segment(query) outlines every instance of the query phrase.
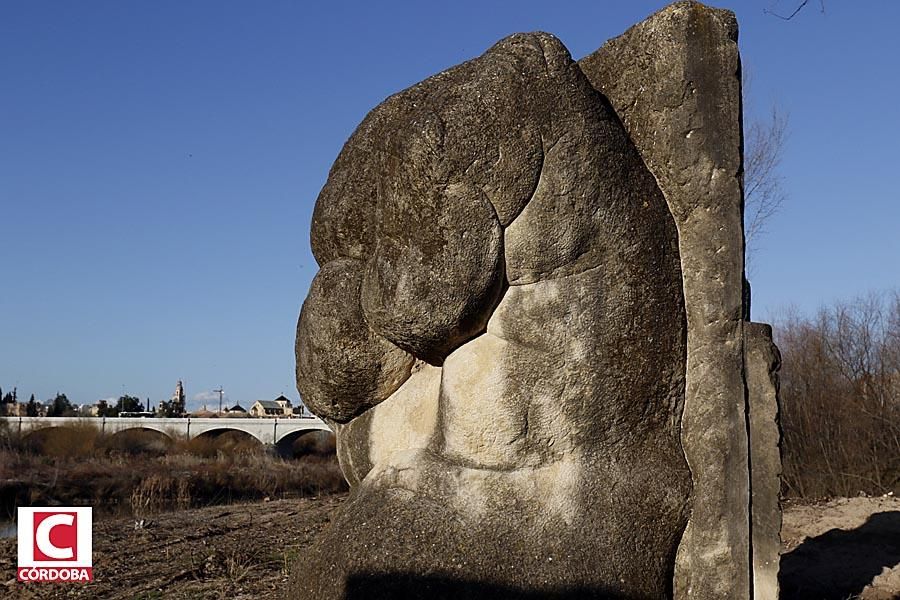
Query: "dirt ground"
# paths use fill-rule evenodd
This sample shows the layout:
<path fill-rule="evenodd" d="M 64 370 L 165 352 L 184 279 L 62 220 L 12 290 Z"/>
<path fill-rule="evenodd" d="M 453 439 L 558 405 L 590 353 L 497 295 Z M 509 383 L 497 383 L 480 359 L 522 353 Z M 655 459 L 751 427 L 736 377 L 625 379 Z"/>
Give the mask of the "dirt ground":
<path fill-rule="evenodd" d="M 278 598 L 291 570 L 319 531 L 328 524 L 332 514 L 347 495 L 343 494 L 313 499 L 294 499 L 210 507 L 163 514 L 140 525 L 134 519 L 116 518 L 94 523 L 94 582 L 87 584 L 22 584 L 15 580 L 16 544 L 14 539 L 0 540 L 0 598 L 29 600 L 66 598 L 123 600 L 190 599 L 263 599 Z"/>
<path fill-rule="evenodd" d="M 819 503 L 786 503 L 782 531 L 783 549 L 781 563 L 781 597 L 793 600 L 844 600 L 858 597 L 864 600 L 900 600 L 900 499 L 892 497 L 859 497 L 837 499 Z"/>
<path fill-rule="evenodd" d="M 19 584 L 15 579 L 16 544 L 14 539 L 0 540 L 0 598 L 22 600 L 77 598 L 118 599 L 279 599 L 292 567 L 303 562 L 303 553 L 346 496 L 339 495 L 312 499 L 301 499 L 212 507 L 162 515 L 139 526 L 133 519 L 109 519 L 94 524 L 94 582 L 90 584 Z M 815 503 L 786 503 L 783 531 L 782 598 L 793 600 L 844 600 L 858 596 L 866 600 L 895 600 L 900 598 L 900 498 L 854 498 Z"/>

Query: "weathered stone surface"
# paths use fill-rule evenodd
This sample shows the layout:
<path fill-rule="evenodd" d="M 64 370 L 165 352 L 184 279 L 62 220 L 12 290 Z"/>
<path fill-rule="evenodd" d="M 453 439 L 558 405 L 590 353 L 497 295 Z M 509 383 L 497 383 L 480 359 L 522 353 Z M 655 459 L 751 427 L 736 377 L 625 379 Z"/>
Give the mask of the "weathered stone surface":
<path fill-rule="evenodd" d="M 447 70 L 393 96 L 370 112 L 342 149 L 315 206 L 311 237 L 313 252 L 321 265 L 341 256 L 367 260 L 376 247 L 377 210 L 396 201 L 406 201 L 417 192 L 439 186 L 467 181 L 482 189 L 503 226 L 511 222 L 529 200 L 537 184 L 543 160 L 542 139 L 548 136 L 555 97 L 553 73 L 560 65 L 573 67 L 563 46 L 549 36 L 520 36 L 507 37 L 482 57 Z M 540 81 L 528 76 L 539 71 L 545 74 Z M 521 114 L 532 114 L 530 122 L 521 122 Z M 423 216 L 416 226 L 430 227 Z M 513 105 L 507 101 L 510 96 L 518 99 Z"/>
<path fill-rule="evenodd" d="M 741 598 L 750 596 L 750 491 L 742 344 L 743 280 L 741 88 L 736 19 L 731 12 L 712 9 L 695 2 L 680 2 L 665 8 L 578 63 L 595 87 L 610 100 L 663 191 L 678 228 L 688 326 L 687 387 L 682 428 L 682 443 L 694 482 L 691 518 L 680 547 L 676 572 L 676 596 L 683 598 Z"/>
<path fill-rule="evenodd" d="M 579 72 L 568 89 L 578 92 L 566 94 L 566 103 L 573 109 L 554 118 L 554 126 L 564 132 L 546 146 L 543 170 L 534 194 L 519 216 L 505 229 L 505 254 L 508 280 L 511 285 L 519 285 L 575 273 L 602 265 L 616 244 L 624 244 L 633 252 L 643 252 L 646 244 L 665 243 L 665 236 L 656 232 L 644 231 L 638 222 L 671 220 L 657 186 L 606 100 L 591 89 L 586 79 Z M 643 240 L 631 240 L 637 234 L 648 236 Z"/>
<path fill-rule="evenodd" d="M 780 500 L 782 464 L 781 460 L 778 388 L 778 372 L 781 361 L 780 353 L 772 340 L 772 331 L 770 325 L 746 322 L 744 326 L 744 346 L 749 415 L 751 489 L 752 493 L 751 518 L 753 596 L 755 600 L 775 599 L 779 597 L 778 577 L 781 547 L 781 534 L 782 514 Z"/>
<path fill-rule="evenodd" d="M 447 354 L 483 329 L 503 287 L 502 231 L 492 208 L 481 190 L 469 184 L 451 184 L 443 187 L 419 190 L 403 181 L 379 214 L 378 239 L 373 258 L 368 262 L 361 295 L 362 306 L 367 322 L 383 336 L 422 359 L 439 365 Z M 404 198 L 401 192 L 408 189 L 409 194 Z"/>
<path fill-rule="evenodd" d="M 358 266 L 355 247 L 369 248 L 361 291 L 362 320 L 348 307 L 353 332 L 363 325 L 440 368 L 425 365 L 396 392 L 349 423 L 336 425 L 341 463 L 355 490 L 344 511 L 304 561 L 307 570 L 295 580 L 295 596 L 309 598 L 380 597 L 385 576 L 419 582 L 421 593 L 449 598 L 465 583 L 470 599 L 493 596 L 498 585 L 516 593 L 615 594 L 637 597 L 664 597 L 670 587 L 675 551 L 687 519 L 690 478 L 678 437 L 684 392 L 685 318 L 676 228 L 664 198 L 607 101 L 590 84 L 558 40 L 545 34 L 513 35 L 477 58 L 394 96 L 371 114 L 343 150 L 350 155 L 357 144 L 372 149 L 363 159 L 381 161 L 381 168 L 360 168 L 359 176 L 376 175 L 377 200 L 370 212 L 344 207 L 328 181 L 312 236 L 325 271 L 344 260 Z M 342 238 L 340 229 L 369 216 L 370 237 Z M 509 162 L 499 149 L 516 146 L 535 150 Z M 303 336 L 318 332 L 300 327 L 298 360 L 303 359 Z M 354 175 L 342 157 L 338 180 Z M 379 141 L 354 141 L 363 132 Z"/>
<path fill-rule="evenodd" d="M 571 119 L 578 108 L 565 101 L 577 76 L 582 90 L 591 90 L 564 47 L 553 37 L 544 34 L 509 36 L 480 58 L 452 68 L 394 96 L 372 111 L 345 145 L 318 200 L 313 219 L 312 248 L 320 265 L 343 256 L 367 261 L 362 298 L 367 321 L 375 331 L 424 360 L 439 365 L 447 353 L 482 331 L 504 285 L 502 227 L 512 221 L 529 201 L 542 173 L 545 145 L 552 145 L 562 136 L 554 120 L 561 116 Z"/>
<path fill-rule="evenodd" d="M 359 300 L 362 264 L 352 259 L 341 259 L 330 262 L 321 269 L 314 280 L 303 306 L 298 324 L 296 363 L 298 389 L 308 407 L 318 415 L 339 422 L 345 422 L 388 397 L 408 378 L 414 361 L 413 357 L 372 331 L 363 318 Z"/>
<path fill-rule="evenodd" d="M 674 310 L 681 304 L 674 247 L 653 255 L 669 267 L 656 277 L 659 284 L 642 302 L 629 298 L 626 286 L 598 295 L 610 278 L 622 276 L 617 270 L 592 269 L 567 277 L 510 288 L 482 335 L 452 353 L 443 364 L 438 431 L 427 451 L 398 455 L 377 464 L 357 488 L 347 507 L 304 564 L 330 569 L 328 577 L 297 576 L 298 597 L 455 597 L 464 592 L 466 598 L 525 597 L 538 593 L 580 598 L 609 592 L 614 597 L 664 597 L 671 582 L 672 559 L 687 517 L 690 478 L 679 445 L 675 410 L 683 395 L 684 327 L 645 317 L 645 311 Z M 649 257 L 631 275 L 637 279 L 650 263 Z M 370 412 L 377 414 L 394 396 Z"/>
<path fill-rule="evenodd" d="M 298 387 L 335 426 L 340 462 L 353 490 L 351 499 L 309 553 L 292 582 L 291 598 L 669 598 L 744 598 L 767 590 L 777 503 L 777 426 L 772 429 L 775 357 L 767 332 L 742 320 L 750 308 L 744 304 L 739 63 L 733 14 L 682 1 L 656 14 L 576 64 L 559 41 L 546 34 L 518 34 L 501 41 L 482 55 L 391 97 L 369 114 L 341 151 L 317 202 L 312 233 L 313 252 L 323 266 L 303 310 L 298 331 Z"/>
<path fill-rule="evenodd" d="M 421 363 L 415 366 L 409 379 L 387 399 L 348 423 L 337 423 L 333 425 L 338 442 L 338 457 L 342 471 L 352 487 L 358 485 L 375 464 L 390 464 L 395 455 L 401 455 L 420 450 L 426 447 L 436 432 L 438 415 L 438 401 L 442 369 Z"/>

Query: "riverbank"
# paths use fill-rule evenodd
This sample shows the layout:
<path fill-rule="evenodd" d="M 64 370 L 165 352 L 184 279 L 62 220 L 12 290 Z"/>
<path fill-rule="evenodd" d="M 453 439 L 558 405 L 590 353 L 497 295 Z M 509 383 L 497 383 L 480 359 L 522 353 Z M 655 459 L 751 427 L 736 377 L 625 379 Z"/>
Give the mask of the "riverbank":
<path fill-rule="evenodd" d="M 150 518 L 161 512 L 245 501 L 321 495 L 345 491 L 347 486 L 333 457 L 286 460 L 260 453 L 221 454 L 217 456 L 198 456 L 187 454 L 155 456 L 119 456 L 57 459 L 0 451 L 0 526 L 13 519 L 16 506 L 93 506 L 97 520 L 110 516 Z"/>
<path fill-rule="evenodd" d="M 103 436 L 92 426 L 46 432 L 22 439 L 8 438 L 0 446 L 0 529 L 13 520 L 17 506 L 93 506 L 96 520 L 111 516 L 149 518 L 162 512 L 244 501 L 327 495 L 346 491 L 347 487 L 336 460 L 333 436 L 329 433 L 313 432 L 297 440 L 288 456 L 275 455 L 254 440 L 229 432 L 213 438 L 195 438 L 191 440 L 171 440 L 152 432 L 140 432 Z"/>

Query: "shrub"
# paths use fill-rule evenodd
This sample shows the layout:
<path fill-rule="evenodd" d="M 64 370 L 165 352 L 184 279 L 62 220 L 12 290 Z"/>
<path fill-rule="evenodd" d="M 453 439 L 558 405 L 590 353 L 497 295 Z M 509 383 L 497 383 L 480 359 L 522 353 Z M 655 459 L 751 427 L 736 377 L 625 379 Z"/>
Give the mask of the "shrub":
<path fill-rule="evenodd" d="M 100 445 L 101 431 L 86 418 L 84 422 L 69 426 L 39 430 L 31 433 L 24 437 L 23 442 L 26 449 L 41 455 L 56 458 L 92 457 L 97 451 Z"/>

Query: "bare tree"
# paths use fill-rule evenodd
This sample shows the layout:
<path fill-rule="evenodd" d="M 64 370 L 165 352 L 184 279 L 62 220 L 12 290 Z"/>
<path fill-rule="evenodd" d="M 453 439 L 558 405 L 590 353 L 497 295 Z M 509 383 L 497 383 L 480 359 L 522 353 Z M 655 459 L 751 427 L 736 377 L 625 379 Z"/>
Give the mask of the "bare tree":
<path fill-rule="evenodd" d="M 768 113 L 761 117 L 753 108 L 751 91 L 753 82 L 751 70 L 745 67 L 742 71 L 742 83 L 744 122 L 744 228 L 748 267 L 752 269 L 754 255 L 769 223 L 781 207 L 786 197 L 783 187 L 783 179 L 779 170 L 787 137 L 788 125 L 788 116 L 774 104 Z"/>
<path fill-rule="evenodd" d="M 751 260 L 760 238 L 764 233 L 767 225 L 778 211 L 785 199 L 785 194 L 782 186 L 783 180 L 778 170 L 781 161 L 788 128 L 788 117 L 774 105 L 766 118 L 749 121 L 749 125 L 745 127 L 744 183 L 745 191 L 745 235 L 748 257 Z M 791 20 L 808 4 L 810 0 L 801 0 L 790 13 L 782 14 L 775 9 L 775 4 L 769 9 L 763 9 L 763 12 L 783 20 Z M 748 95 L 751 81 L 748 69 L 743 71 L 743 87 L 745 99 Z M 824 0 L 819 0 L 820 12 L 825 14 Z M 748 111 L 745 103 L 745 124 Z"/>
<path fill-rule="evenodd" d="M 781 389 L 785 491 L 790 495 L 811 497 L 856 495 L 860 490 L 870 494 L 900 493 L 900 292 L 872 295 L 823 309 L 812 319 L 791 314 L 779 324 L 776 330 L 783 357 Z"/>
<path fill-rule="evenodd" d="M 757 248 L 759 239 L 765 231 L 767 225 L 778 211 L 785 199 L 782 176 L 779 171 L 787 134 L 788 118 L 774 106 L 765 120 L 753 120 L 745 130 L 744 178 L 745 198 L 745 239 L 749 255 Z"/>

